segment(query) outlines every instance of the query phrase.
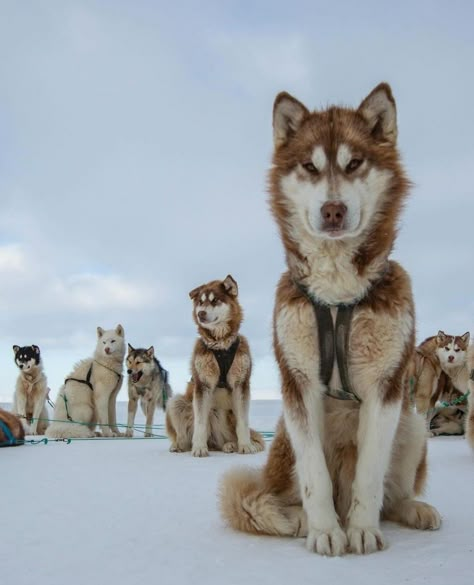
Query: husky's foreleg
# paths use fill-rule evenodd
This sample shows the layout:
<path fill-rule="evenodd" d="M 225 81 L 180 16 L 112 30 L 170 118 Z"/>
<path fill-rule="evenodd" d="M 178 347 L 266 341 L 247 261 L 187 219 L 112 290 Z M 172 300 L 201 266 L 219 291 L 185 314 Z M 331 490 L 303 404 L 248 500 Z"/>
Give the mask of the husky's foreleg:
<path fill-rule="evenodd" d="M 303 506 L 307 516 L 308 524 L 307 549 L 325 555 L 341 555 L 345 553 L 347 545 L 347 538 L 339 523 L 333 500 L 333 487 L 323 449 L 324 424 L 323 385 L 319 378 L 315 357 L 318 353 L 313 333 L 315 321 L 311 306 L 294 307 L 282 305 L 275 317 L 275 351 L 282 378 L 283 408 L 286 426 L 295 454 L 295 465 Z"/>
<path fill-rule="evenodd" d="M 209 455 L 207 442 L 208 438 L 208 428 L 209 414 L 212 401 L 212 390 L 197 380 L 195 387 L 193 401 L 194 423 L 194 429 L 192 443 L 192 454 L 196 457 L 204 457 Z"/>

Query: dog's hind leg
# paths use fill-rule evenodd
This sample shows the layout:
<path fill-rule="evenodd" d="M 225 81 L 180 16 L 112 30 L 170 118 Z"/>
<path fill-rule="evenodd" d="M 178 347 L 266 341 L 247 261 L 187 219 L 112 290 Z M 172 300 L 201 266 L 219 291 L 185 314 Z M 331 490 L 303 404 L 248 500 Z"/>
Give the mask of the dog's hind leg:
<path fill-rule="evenodd" d="M 412 528 L 434 530 L 439 528 L 441 523 L 440 515 L 435 508 L 429 504 L 413 499 L 423 491 L 427 475 L 427 456 L 426 435 L 423 420 L 413 413 L 403 413 L 394 446 L 391 464 L 386 477 L 383 509 L 382 514 L 383 519 L 393 521 Z"/>

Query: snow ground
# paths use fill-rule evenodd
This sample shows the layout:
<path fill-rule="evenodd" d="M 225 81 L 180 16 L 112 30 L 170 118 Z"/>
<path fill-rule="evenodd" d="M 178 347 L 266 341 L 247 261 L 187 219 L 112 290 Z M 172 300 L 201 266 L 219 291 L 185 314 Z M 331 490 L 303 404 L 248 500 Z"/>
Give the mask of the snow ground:
<path fill-rule="evenodd" d="M 444 519 L 440 532 L 418 532 L 387 523 L 382 526 L 390 546 L 386 551 L 365 557 L 323 558 L 306 551 L 303 540 L 253 536 L 237 533 L 223 525 L 216 507 L 216 488 L 219 478 L 226 469 L 236 465 L 262 465 L 267 453 L 249 456 L 212 453 L 208 459 L 193 459 L 190 454 L 169 454 L 167 440 L 98 440 L 0 449 L 0 583 L 15 585 L 77 585 L 107 583 L 132 585 L 139 583 L 228 585 L 331 584 L 349 581 L 351 585 L 422 583 L 439 585 L 472 583 L 474 568 L 474 457 L 462 437 L 440 437 L 429 441 L 430 481 L 426 500 L 437 506 Z M 278 401 L 255 401 L 252 405 L 251 420 L 253 428 L 272 431 L 281 408 Z M 125 421 L 126 406 L 121 403 L 119 420 Z M 158 416 L 154 423 L 163 423 L 163 416 Z"/>

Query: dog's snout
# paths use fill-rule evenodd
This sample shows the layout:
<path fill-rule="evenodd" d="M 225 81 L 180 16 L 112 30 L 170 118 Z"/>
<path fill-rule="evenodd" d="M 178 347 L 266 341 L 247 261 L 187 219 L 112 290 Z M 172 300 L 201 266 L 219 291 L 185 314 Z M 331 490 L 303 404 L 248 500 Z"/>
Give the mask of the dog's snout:
<path fill-rule="evenodd" d="M 323 222 L 323 229 L 341 229 L 343 225 L 345 216 L 347 211 L 347 208 L 345 204 L 339 201 L 328 201 L 322 206 L 320 211 Z"/>
<path fill-rule="evenodd" d="M 205 319 L 207 315 L 207 312 L 203 310 L 200 310 L 198 313 L 198 318 L 201 319 Z"/>
<path fill-rule="evenodd" d="M 128 373 L 130 375 L 132 372 L 131 368 L 130 370 L 129 368 L 127 371 L 127 375 Z"/>
<path fill-rule="evenodd" d="M 448 361 L 451 362 L 455 361 L 454 360 L 454 356 L 452 355 L 451 355 L 448 357 Z"/>
<path fill-rule="evenodd" d="M 19 368 L 22 369 L 23 369 L 24 365 L 25 364 L 20 363 L 22 364 L 19 364 Z"/>
<path fill-rule="evenodd" d="M 111 352 L 110 348 L 108 347 L 105 348 L 105 353 L 108 354 L 112 353 Z"/>

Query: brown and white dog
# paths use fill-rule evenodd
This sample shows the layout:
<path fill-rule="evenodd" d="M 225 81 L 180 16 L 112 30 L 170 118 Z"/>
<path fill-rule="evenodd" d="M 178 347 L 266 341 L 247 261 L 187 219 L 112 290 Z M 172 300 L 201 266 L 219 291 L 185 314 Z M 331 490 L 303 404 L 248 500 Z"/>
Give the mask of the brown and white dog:
<path fill-rule="evenodd" d="M 416 349 L 413 355 L 410 366 L 410 376 L 412 380 L 416 406 L 418 412 L 424 414 L 433 409 L 438 400 L 449 400 L 467 392 L 468 380 L 468 372 L 466 360 L 470 337 L 469 331 L 460 336 L 446 334 L 440 330 L 437 335 L 425 339 Z"/>
<path fill-rule="evenodd" d="M 467 418 L 465 427 L 466 437 L 472 449 L 474 450 L 474 345 L 471 345 L 468 350 L 467 363 L 468 370 L 469 374 L 468 386 L 470 394 L 468 398 L 469 406 Z"/>
<path fill-rule="evenodd" d="M 259 534 L 305 536 L 308 550 L 327 555 L 342 555 L 348 550 L 357 553 L 371 553 L 386 547 L 379 524 L 381 517 L 418 529 L 438 529 L 441 517 L 431 505 L 415 500 L 425 484 L 427 468 L 424 420 L 409 407 L 407 366 L 414 344 L 415 318 L 410 279 L 402 267 L 388 258 L 395 240 L 398 218 L 409 187 L 397 150 L 396 105 L 389 85 L 380 83 L 356 109 L 335 107 L 313 112 L 287 93 L 280 93 L 275 100 L 273 118 L 275 151 L 269 178 L 272 210 L 282 237 L 288 268 L 277 288 L 274 313 L 274 348 L 281 375 L 284 412 L 263 471 L 235 470 L 228 473 L 221 484 L 220 504 L 223 517 L 236 529 Z M 339 400 L 326 395 L 340 396 L 343 385 L 352 387 L 352 400 Z M 342 353 L 337 366 L 320 356 Z M 354 307 L 349 327 L 345 316 Z"/>
<path fill-rule="evenodd" d="M 25 433 L 23 425 L 18 415 L 6 411 L 0 408 L 0 447 L 13 446 L 21 445 L 24 443 Z"/>
<path fill-rule="evenodd" d="M 263 436 L 249 428 L 250 377 L 252 364 L 249 346 L 245 337 L 239 333 L 243 315 L 238 298 L 238 285 L 229 274 L 223 281 L 217 280 L 202 285 L 192 290 L 189 295 L 193 302 L 193 318 L 198 328 L 199 336 L 195 344 L 191 361 L 192 379 L 187 388 L 185 395 L 177 395 L 168 404 L 166 415 L 166 424 L 172 452 L 189 451 L 198 458 L 209 455 L 209 449 L 227 452 L 255 453 L 264 449 Z"/>

